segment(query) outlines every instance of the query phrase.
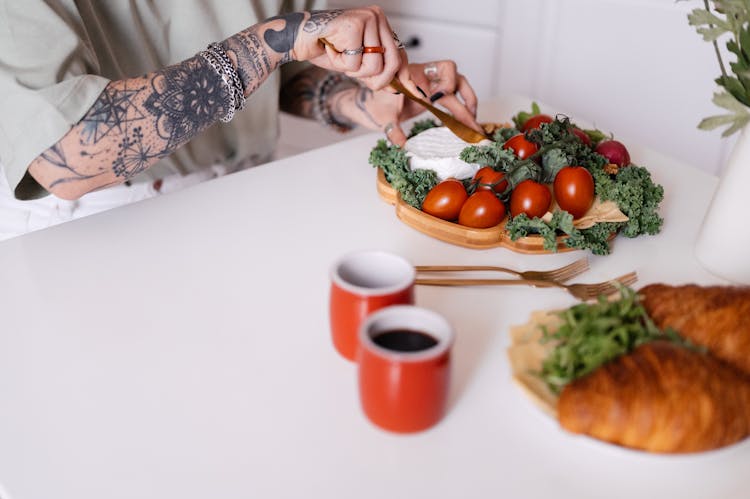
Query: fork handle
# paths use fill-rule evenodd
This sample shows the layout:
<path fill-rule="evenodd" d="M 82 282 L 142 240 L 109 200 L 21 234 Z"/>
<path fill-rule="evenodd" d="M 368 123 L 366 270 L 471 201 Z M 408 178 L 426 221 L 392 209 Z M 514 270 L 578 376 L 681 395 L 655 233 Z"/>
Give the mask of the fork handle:
<path fill-rule="evenodd" d="M 415 280 L 415 284 L 419 285 L 440 286 L 478 286 L 501 285 L 523 285 L 535 287 L 553 287 L 568 288 L 565 285 L 552 281 L 521 279 L 464 279 L 452 278 L 448 279 L 432 278 L 419 278 Z"/>
<path fill-rule="evenodd" d="M 466 266 L 448 265 L 439 265 L 433 266 L 427 265 L 425 266 L 415 266 L 416 272 L 443 272 L 466 271 L 494 271 L 512 274 L 515 275 L 520 275 L 520 273 L 511 269 L 495 266 L 471 265 Z"/>

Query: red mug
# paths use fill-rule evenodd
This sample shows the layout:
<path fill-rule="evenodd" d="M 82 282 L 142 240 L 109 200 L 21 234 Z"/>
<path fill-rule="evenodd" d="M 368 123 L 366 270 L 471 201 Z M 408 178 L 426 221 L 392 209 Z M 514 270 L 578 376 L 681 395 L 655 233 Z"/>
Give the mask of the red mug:
<path fill-rule="evenodd" d="M 388 307 L 371 315 L 362 326 L 359 334 L 360 348 L 358 358 L 358 380 L 361 406 L 368 419 L 380 428 L 399 433 L 407 433 L 425 430 L 437 423 L 444 415 L 448 395 L 450 372 L 450 353 L 455 335 L 453 328 L 441 315 L 426 309 L 409 305 Z"/>
<path fill-rule="evenodd" d="M 346 255 L 335 263 L 331 271 L 330 310 L 330 323 L 333 342 L 336 349 L 345 358 L 354 361 L 359 347 L 358 334 L 361 325 L 370 314 L 387 306 L 413 303 L 415 272 L 413 265 L 400 256 L 383 251 L 361 251 Z"/>

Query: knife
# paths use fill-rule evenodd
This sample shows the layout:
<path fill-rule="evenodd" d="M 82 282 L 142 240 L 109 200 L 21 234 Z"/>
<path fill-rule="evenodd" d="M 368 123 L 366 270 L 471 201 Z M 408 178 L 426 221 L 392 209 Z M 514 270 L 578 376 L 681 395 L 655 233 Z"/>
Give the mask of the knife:
<path fill-rule="evenodd" d="M 475 130 L 464 124 L 449 114 L 441 110 L 429 103 L 419 98 L 412 93 L 395 77 L 390 84 L 391 87 L 413 101 L 423 106 L 435 116 L 449 129 L 457 136 L 463 140 L 470 143 L 476 143 L 489 138 L 485 135 Z"/>

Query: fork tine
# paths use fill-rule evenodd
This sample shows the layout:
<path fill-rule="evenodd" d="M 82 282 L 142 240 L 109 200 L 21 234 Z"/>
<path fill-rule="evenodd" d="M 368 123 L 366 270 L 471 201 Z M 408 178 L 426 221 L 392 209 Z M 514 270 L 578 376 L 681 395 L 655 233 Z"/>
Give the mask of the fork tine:
<path fill-rule="evenodd" d="M 607 282 L 599 283 L 593 286 L 591 290 L 597 296 L 601 294 L 606 295 L 612 294 L 618 290 L 614 283 L 616 282 L 624 286 L 629 286 L 637 281 L 637 272 L 632 272 L 613 279 Z"/>
<path fill-rule="evenodd" d="M 558 281 L 563 282 L 584 272 L 589 269 L 589 264 L 588 259 L 584 257 L 566 266 L 549 272 L 548 275 L 551 279 Z"/>

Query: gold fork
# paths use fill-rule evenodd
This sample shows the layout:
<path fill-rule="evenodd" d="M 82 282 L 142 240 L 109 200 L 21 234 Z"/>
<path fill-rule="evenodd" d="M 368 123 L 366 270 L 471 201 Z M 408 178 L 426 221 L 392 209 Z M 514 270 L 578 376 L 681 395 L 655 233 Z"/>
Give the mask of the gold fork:
<path fill-rule="evenodd" d="M 607 281 L 599 283 L 585 284 L 565 284 L 553 281 L 518 279 L 429 279 L 419 278 L 414 282 L 419 285 L 442 286 L 450 287 L 455 286 L 520 285 L 526 285 L 536 287 L 558 287 L 566 290 L 575 297 L 581 300 L 590 300 L 602 295 L 606 296 L 614 293 L 618 291 L 618 285 L 629 286 L 633 284 L 637 281 L 637 272 L 632 272 Z"/>
<path fill-rule="evenodd" d="M 560 268 L 547 271 L 518 271 L 511 269 L 497 266 L 483 265 L 469 265 L 465 266 L 449 265 L 423 265 L 415 266 L 416 272 L 449 272 L 472 271 L 494 271 L 512 274 L 527 280 L 535 280 L 565 282 L 570 279 L 579 275 L 589 269 L 589 264 L 588 259 L 584 257 L 570 264 Z"/>

